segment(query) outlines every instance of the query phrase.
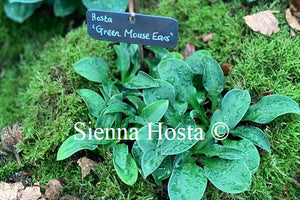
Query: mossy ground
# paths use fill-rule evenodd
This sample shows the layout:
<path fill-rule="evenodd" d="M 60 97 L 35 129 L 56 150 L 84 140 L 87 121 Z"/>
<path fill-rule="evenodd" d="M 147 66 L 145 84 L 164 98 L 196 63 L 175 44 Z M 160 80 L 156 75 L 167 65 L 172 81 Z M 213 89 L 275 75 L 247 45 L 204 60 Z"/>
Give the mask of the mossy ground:
<path fill-rule="evenodd" d="M 23 46 L 24 57 L 18 65 L 5 68 L 5 77 L 0 80 L 0 127 L 19 121 L 26 136 L 26 143 L 20 147 L 22 151 L 21 158 L 26 170 L 38 176 L 34 179 L 45 185 L 50 179 L 66 178 L 65 193 L 78 196 L 85 199 L 156 199 L 156 192 L 152 183 L 140 180 L 134 187 L 125 186 L 117 177 L 112 165 L 110 156 L 102 160 L 96 170 L 89 175 L 82 181 L 79 166 L 73 162 L 74 157 L 63 161 L 56 162 L 56 152 L 61 143 L 70 135 L 74 134 L 73 126 L 76 121 L 87 122 L 91 119 L 85 105 L 74 90 L 82 88 L 91 88 L 97 91 L 97 87 L 75 74 L 72 65 L 81 58 L 85 56 L 97 56 L 103 58 L 111 67 L 115 66 L 115 55 L 111 43 L 92 40 L 86 33 L 86 28 L 82 27 L 71 32 L 65 37 L 55 37 L 44 46 L 42 53 L 36 50 L 37 45 L 28 44 Z M 142 12 L 152 14 L 173 17 L 179 21 L 180 27 L 179 43 L 173 50 L 183 53 L 186 43 L 194 43 L 197 49 L 208 49 L 219 63 L 232 63 L 235 67 L 226 79 L 226 89 L 235 88 L 248 89 L 254 102 L 261 98 L 258 93 L 268 90 L 273 89 L 275 93 L 289 96 L 299 103 L 300 99 L 300 42 L 299 31 L 296 37 L 290 37 L 290 29 L 284 18 L 284 14 L 288 4 L 284 1 L 262 1 L 249 5 L 240 0 L 230 0 L 224 1 L 218 0 L 210 1 L 161 0 L 159 4 L 155 1 L 150 1 L 151 8 L 146 1 L 142 3 Z M 261 151 L 261 164 L 258 171 L 252 178 L 252 184 L 250 190 L 241 194 L 227 194 L 220 191 L 210 184 L 203 199 L 296 199 L 300 196 L 299 189 L 294 183 L 299 181 L 296 176 L 300 174 L 299 165 L 300 117 L 295 115 L 288 115 L 279 118 L 266 126 L 264 130 L 268 135 L 272 149 L 271 154 Z M 269 37 L 254 32 L 246 26 L 242 16 L 267 9 L 280 10 L 280 14 L 275 14 L 279 21 L 280 32 Z M 20 169 L 14 160 L 5 165 L 1 164 L 0 175 L 0 180 L 6 180 L 8 176 Z M 198 36 L 212 32 L 213 36 L 210 45 L 202 41 Z M 10 60 L 17 57 L 15 52 L 12 57 L 4 54 L 0 53 Z M 82 155 L 90 155 L 92 152 L 82 152 Z M 8 61 L 6 63 L 17 63 Z"/>

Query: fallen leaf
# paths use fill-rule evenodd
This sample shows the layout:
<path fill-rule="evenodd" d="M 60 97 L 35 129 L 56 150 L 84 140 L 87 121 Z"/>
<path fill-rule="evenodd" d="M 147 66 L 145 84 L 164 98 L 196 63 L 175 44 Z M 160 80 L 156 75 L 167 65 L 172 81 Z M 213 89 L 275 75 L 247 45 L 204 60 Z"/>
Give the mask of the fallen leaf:
<path fill-rule="evenodd" d="M 184 49 L 184 54 L 183 57 L 184 55 L 184 60 L 188 57 L 194 53 L 195 53 L 195 45 L 191 43 L 187 43 L 186 46 L 185 51 Z"/>
<path fill-rule="evenodd" d="M 80 199 L 74 196 L 63 196 L 65 197 L 61 197 L 60 200 L 80 200 Z"/>
<path fill-rule="evenodd" d="M 230 68 L 234 68 L 234 66 L 232 64 L 228 63 L 222 63 L 221 66 L 223 73 L 225 76 L 229 76 L 228 75 L 230 71 Z"/>
<path fill-rule="evenodd" d="M 23 184 L 20 182 L 12 183 L 0 182 L 0 199 L 7 200 L 12 200 L 17 199 L 18 195 L 18 191 L 23 190 L 24 188 Z"/>
<path fill-rule="evenodd" d="M 41 196 L 40 188 L 35 186 L 31 186 L 33 187 L 26 187 L 25 190 L 20 191 L 18 196 L 19 198 L 17 199 L 22 200 L 38 200 Z"/>
<path fill-rule="evenodd" d="M 92 160 L 87 158 L 88 157 L 84 157 L 80 158 L 77 162 L 80 167 L 81 167 L 82 178 L 83 180 L 85 176 L 89 174 L 91 169 L 95 168 L 97 164 L 96 162 Z"/>
<path fill-rule="evenodd" d="M 275 11 L 267 10 L 255 14 L 249 15 L 243 17 L 247 25 L 253 30 L 257 32 L 257 31 L 264 35 L 270 36 L 273 34 L 271 33 L 276 33 L 280 31 L 280 29 L 278 26 L 278 21 L 272 13 L 279 13 L 279 11 Z"/>
<path fill-rule="evenodd" d="M 287 9 L 286 12 L 286 19 L 291 28 L 295 29 L 300 31 L 300 24 L 295 16 L 293 16 L 290 9 Z"/>
<path fill-rule="evenodd" d="M 50 180 L 47 185 L 47 188 L 45 193 L 47 200 L 58 200 L 62 194 L 63 193 L 63 189 L 59 181 L 54 179 L 52 180 Z"/>
<path fill-rule="evenodd" d="M 272 89 L 264 92 L 262 92 L 257 95 L 265 96 L 270 95 L 272 93 L 273 93 L 274 90 Z"/>
<path fill-rule="evenodd" d="M 213 33 L 207 33 L 209 34 L 205 34 L 198 37 L 201 38 L 202 38 L 203 42 L 207 42 L 209 46 L 211 39 L 212 41 L 213 35 Z"/>

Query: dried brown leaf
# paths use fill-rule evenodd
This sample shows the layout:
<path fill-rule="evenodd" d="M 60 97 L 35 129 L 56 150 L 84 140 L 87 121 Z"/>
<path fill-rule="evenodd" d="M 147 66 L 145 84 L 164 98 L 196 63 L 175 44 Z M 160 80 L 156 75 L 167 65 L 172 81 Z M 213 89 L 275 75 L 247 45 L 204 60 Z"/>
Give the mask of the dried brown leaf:
<path fill-rule="evenodd" d="M 19 195 L 19 200 L 38 200 L 41 196 L 40 188 L 36 186 L 32 186 L 34 187 L 26 187 L 25 190 L 20 191 L 18 197 Z"/>
<path fill-rule="evenodd" d="M 292 37 L 296 37 L 296 34 L 294 30 L 292 29 L 290 29 L 290 32 Z"/>
<path fill-rule="evenodd" d="M 225 76 L 228 76 L 229 73 L 231 68 L 235 68 L 234 67 L 232 64 L 228 63 L 222 63 L 221 66 L 223 73 Z"/>
<path fill-rule="evenodd" d="M 198 37 L 198 38 L 202 38 L 203 42 L 207 42 L 208 44 L 209 45 L 213 37 L 213 33 L 207 33 L 209 34 L 205 34 Z"/>
<path fill-rule="evenodd" d="M 279 11 L 266 10 L 255 14 L 249 15 L 243 17 L 246 23 L 251 29 L 264 35 L 270 36 L 273 34 L 271 33 L 276 33 L 280 31 L 280 29 L 278 26 L 278 21 L 272 13 L 279 13 Z"/>
<path fill-rule="evenodd" d="M 290 9 L 287 9 L 286 12 L 286 19 L 291 28 L 295 29 L 300 31 L 300 24 L 295 16 L 293 16 Z"/>
<path fill-rule="evenodd" d="M 195 45 L 191 43 L 187 43 L 186 46 L 185 51 L 184 49 L 184 54 L 183 57 L 184 55 L 184 60 L 191 55 L 195 53 Z"/>
<path fill-rule="evenodd" d="M 83 157 L 81 158 L 80 158 L 77 162 L 80 167 L 81 167 L 82 178 L 83 180 L 85 176 L 89 174 L 91 169 L 95 168 L 97 165 L 97 163 L 96 162 L 92 160 L 87 158 L 88 157 Z"/>
<path fill-rule="evenodd" d="M 295 0 L 295 3 L 298 10 L 300 10 L 300 0 Z"/>
<path fill-rule="evenodd" d="M 269 90 L 264 92 L 259 93 L 258 95 L 265 96 L 272 94 L 274 90 L 272 89 Z"/>
<path fill-rule="evenodd" d="M 45 194 L 47 199 L 50 200 L 58 200 L 62 194 L 63 193 L 63 189 L 59 181 L 54 179 L 52 180 L 50 180 L 47 185 L 48 189 L 47 187 Z"/>
<path fill-rule="evenodd" d="M 17 199 L 18 197 L 18 193 L 19 191 L 24 189 L 24 187 L 22 183 L 20 182 L 12 183 L 0 182 L 0 199 L 6 200 L 10 200 Z"/>
<path fill-rule="evenodd" d="M 60 200 L 81 200 L 77 197 L 73 196 L 63 196 L 65 197 L 61 197 Z"/>

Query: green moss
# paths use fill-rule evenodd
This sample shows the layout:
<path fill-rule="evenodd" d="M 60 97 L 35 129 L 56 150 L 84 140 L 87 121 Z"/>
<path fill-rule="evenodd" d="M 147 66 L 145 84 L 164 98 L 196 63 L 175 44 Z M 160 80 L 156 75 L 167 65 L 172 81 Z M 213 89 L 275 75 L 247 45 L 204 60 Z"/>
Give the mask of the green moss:
<path fill-rule="evenodd" d="M 46 7 L 39 9 L 32 17 L 21 24 L 13 21 L 7 18 L 4 11 L 3 6 L 3 1 L 0 1 L 0 47 L 1 51 L 0 58 L 0 69 L 4 66 L 10 66 L 17 63 L 20 59 L 25 47 L 29 42 L 31 46 L 35 45 L 35 49 L 41 49 L 42 45 L 43 44 L 52 37 L 56 35 L 61 35 L 66 33 L 68 27 L 68 23 L 71 18 L 69 17 L 63 19 L 61 18 L 55 18 L 51 12 L 50 14 Z"/>

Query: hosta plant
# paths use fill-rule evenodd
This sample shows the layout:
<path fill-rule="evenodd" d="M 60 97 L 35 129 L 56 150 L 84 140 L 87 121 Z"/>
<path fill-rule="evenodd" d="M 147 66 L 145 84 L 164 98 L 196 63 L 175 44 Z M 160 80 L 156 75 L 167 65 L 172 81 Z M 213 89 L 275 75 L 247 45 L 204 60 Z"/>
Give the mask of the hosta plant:
<path fill-rule="evenodd" d="M 156 47 L 148 47 L 155 55 L 155 60 L 146 60 L 149 66 L 147 70 L 141 71 L 139 49 L 137 45 L 120 44 L 114 46 L 118 57 L 117 62 L 118 75 L 114 75 L 104 60 L 96 57 L 85 57 L 74 64 L 74 70 L 79 74 L 89 80 L 99 84 L 99 91 L 94 91 L 87 89 L 78 89 L 77 92 L 86 103 L 91 114 L 95 119 L 91 126 L 87 123 L 79 122 L 74 125 L 77 134 L 69 137 L 62 145 L 58 151 L 57 160 L 62 160 L 83 149 L 112 149 L 115 169 L 121 180 L 128 185 L 133 185 L 136 181 L 139 173 L 144 179 L 151 175 L 157 184 L 161 185 L 163 180 L 168 179 L 168 192 L 170 199 L 177 199 L 198 200 L 203 196 L 208 181 L 223 192 L 232 193 L 239 193 L 250 189 L 251 177 L 257 170 L 260 162 L 259 153 L 257 147 L 270 152 L 270 144 L 264 132 L 254 124 L 265 124 L 270 122 L 278 116 L 288 113 L 300 114 L 300 109 L 298 104 L 290 98 L 280 95 L 272 95 L 266 96 L 256 103 L 251 105 L 251 99 L 248 91 L 239 89 L 224 90 L 224 75 L 219 65 L 212 57 L 209 52 L 202 50 L 196 52 L 184 61 L 181 54 L 171 53 L 165 49 Z"/>
<path fill-rule="evenodd" d="M 86 8 L 90 9 L 94 9 L 109 10 L 118 11 L 122 12 L 126 10 L 128 2 L 128 0 L 116 0 L 112 1 L 102 0 L 4 0 L 4 10 L 7 16 L 14 21 L 22 23 L 34 13 L 36 9 L 40 7 L 44 3 L 48 5 L 53 5 L 54 15 L 60 17 L 65 16 L 71 14 L 77 10 L 83 4 Z"/>

